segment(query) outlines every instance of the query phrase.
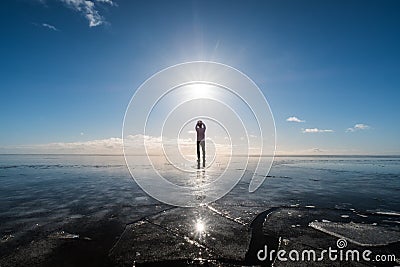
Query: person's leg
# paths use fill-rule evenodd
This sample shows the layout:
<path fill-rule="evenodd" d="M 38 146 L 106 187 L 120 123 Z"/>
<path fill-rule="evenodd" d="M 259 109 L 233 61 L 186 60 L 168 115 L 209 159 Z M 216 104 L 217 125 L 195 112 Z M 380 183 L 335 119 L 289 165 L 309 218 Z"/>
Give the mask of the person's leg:
<path fill-rule="evenodd" d="M 197 158 L 199 164 L 200 162 L 200 141 L 197 141 Z"/>
<path fill-rule="evenodd" d="M 205 141 L 203 141 L 205 140 L 201 141 L 202 152 L 203 158 L 203 168 L 205 165 Z"/>

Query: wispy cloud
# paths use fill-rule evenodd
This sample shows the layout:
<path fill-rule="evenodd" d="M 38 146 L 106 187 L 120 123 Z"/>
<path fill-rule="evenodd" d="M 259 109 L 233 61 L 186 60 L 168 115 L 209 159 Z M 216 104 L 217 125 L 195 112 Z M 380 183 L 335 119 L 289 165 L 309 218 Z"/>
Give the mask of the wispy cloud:
<path fill-rule="evenodd" d="M 305 133 L 325 133 L 334 132 L 334 131 L 330 129 L 326 129 L 310 128 L 305 128 L 307 129 L 302 129 L 302 132 Z"/>
<path fill-rule="evenodd" d="M 59 31 L 58 28 L 57 28 L 54 26 L 46 23 L 42 23 L 41 25 L 46 28 L 50 29 L 54 31 Z"/>
<path fill-rule="evenodd" d="M 295 116 L 293 116 L 286 119 L 287 122 L 292 122 L 301 123 L 306 121 L 304 120 L 302 120 Z"/>
<path fill-rule="evenodd" d="M 67 6 L 80 13 L 89 21 L 89 27 L 93 27 L 98 26 L 105 23 L 106 21 L 103 16 L 101 16 L 99 12 L 95 3 L 95 2 L 87 0 L 59 0 L 61 1 L 67 5 Z M 113 6 L 117 6 L 117 4 L 111 0 L 97 0 L 96 3 L 102 3 L 107 4 Z"/>
<path fill-rule="evenodd" d="M 370 126 L 365 124 L 359 123 L 361 124 L 355 124 L 354 127 L 351 127 L 346 130 L 346 132 L 354 132 L 360 130 L 366 130 L 370 128 Z"/>
<path fill-rule="evenodd" d="M 110 4 L 108 5 L 114 6 L 118 6 L 118 4 L 117 3 L 112 1 L 113 0 L 96 0 L 96 2 Z"/>

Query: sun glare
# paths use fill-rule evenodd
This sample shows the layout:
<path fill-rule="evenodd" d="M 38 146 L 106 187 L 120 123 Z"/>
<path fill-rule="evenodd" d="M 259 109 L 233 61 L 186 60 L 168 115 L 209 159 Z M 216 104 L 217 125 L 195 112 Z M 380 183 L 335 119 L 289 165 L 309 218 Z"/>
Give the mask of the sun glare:
<path fill-rule="evenodd" d="M 205 84 L 193 84 L 189 86 L 188 85 L 189 94 L 195 99 L 204 98 L 208 98 L 212 95 L 216 88 L 213 86 Z"/>
<path fill-rule="evenodd" d="M 198 222 L 197 220 L 195 227 L 197 232 L 199 233 L 203 233 L 205 230 L 205 226 L 203 222 L 199 220 Z"/>

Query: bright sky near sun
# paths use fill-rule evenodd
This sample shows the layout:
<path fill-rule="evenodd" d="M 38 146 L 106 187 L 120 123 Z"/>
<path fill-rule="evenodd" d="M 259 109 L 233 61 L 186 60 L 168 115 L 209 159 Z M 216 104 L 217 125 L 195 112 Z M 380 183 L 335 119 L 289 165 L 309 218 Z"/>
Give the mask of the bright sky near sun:
<path fill-rule="evenodd" d="M 400 32 L 400 1 L 149 1 L 107 0 L 7 0 L 0 2 L 0 77 L 1 83 L 0 100 L 0 153 L 44 152 L 70 147 L 78 152 L 84 147 L 97 153 L 120 148 L 122 122 L 127 105 L 135 90 L 151 75 L 171 65 L 194 60 L 211 60 L 232 66 L 249 76 L 260 88 L 268 101 L 275 119 L 278 154 L 400 154 L 400 104 Z"/>

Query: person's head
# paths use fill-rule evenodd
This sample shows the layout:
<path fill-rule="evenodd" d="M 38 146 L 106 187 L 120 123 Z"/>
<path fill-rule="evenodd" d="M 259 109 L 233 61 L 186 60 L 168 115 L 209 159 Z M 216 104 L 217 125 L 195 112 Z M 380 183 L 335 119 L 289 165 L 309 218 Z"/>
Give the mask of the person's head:
<path fill-rule="evenodd" d="M 202 126 L 203 124 L 204 123 L 200 120 L 198 120 L 197 124 L 198 126 Z"/>

